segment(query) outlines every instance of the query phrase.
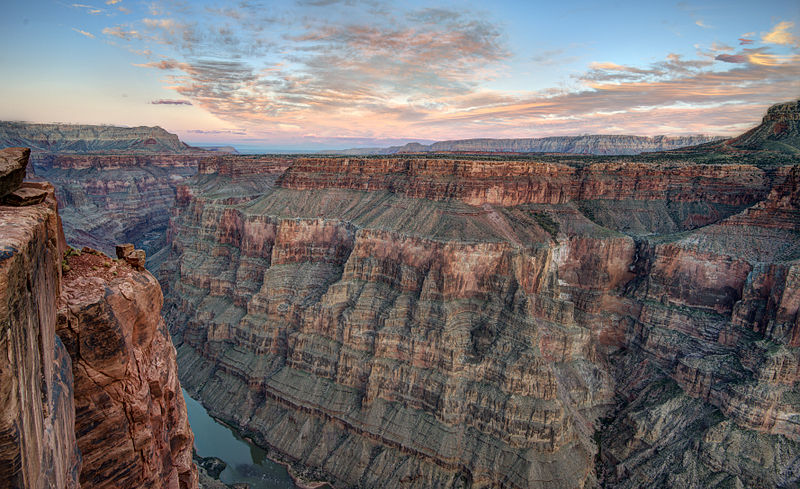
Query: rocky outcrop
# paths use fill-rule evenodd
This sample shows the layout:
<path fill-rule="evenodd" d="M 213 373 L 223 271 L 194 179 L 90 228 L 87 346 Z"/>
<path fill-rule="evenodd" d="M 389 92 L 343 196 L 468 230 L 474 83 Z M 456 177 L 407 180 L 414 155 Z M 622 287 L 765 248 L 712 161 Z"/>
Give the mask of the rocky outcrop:
<path fill-rule="evenodd" d="M 0 399 L 0 487 L 18 489 L 100 487 L 163 487 L 191 489 L 197 487 L 197 473 L 191 461 L 192 442 L 175 363 L 175 354 L 160 315 L 161 293 L 156 280 L 146 272 L 133 270 L 126 262 L 116 264 L 95 251 L 77 258 L 73 249 L 65 255 L 65 243 L 53 186 L 42 182 L 8 183 L 15 175 L 0 174 L 0 183 L 17 195 L 44 195 L 44 199 L 14 201 L 15 206 L 0 206 Z M 18 148 L 1 152 L 25 168 L 29 151 Z"/>
<path fill-rule="evenodd" d="M 570 158 L 514 161 L 408 158 L 300 158 L 284 169 L 279 160 L 250 167 L 207 167 L 180 189 L 169 233 L 171 255 L 162 269 L 167 297 L 165 313 L 176 342 L 184 385 L 213 413 L 298 465 L 317 468 L 339 486 L 386 487 L 794 487 L 800 480 L 798 265 L 797 165 L 778 166 L 752 155 L 720 164 L 693 164 L 682 157 L 604 160 Z"/>
<path fill-rule="evenodd" d="M 186 409 L 177 375 L 175 352 L 160 314 L 162 299 L 160 288 L 155 278 L 145 271 L 138 271 L 126 261 L 114 261 L 99 252 L 84 248 L 83 252 L 68 258 L 57 322 L 57 330 L 73 360 L 77 440 L 83 459 L 81 482 L 84 486 L 99 488 L 125 487 L 187 489 L 197 487 L 197 473 L 192 460 L 193 436 L 187 421 Z"/>
<path fill-rule="evenodd" d="M 797 155 L 800 151 L 800 100 L 775 105 L 769 108 L 763 119 L 762 124 L 739 136 L 723 143 L 723 148 L 730 148 L 752 150 L 768 150 Z"/>
<path fill-rule="evenodd" d="M 61 257 L 64 245 L 53 189 L 49 187 L 46 202 L 22 207 L 0 206 L 0 353 L 0 475 L 0 487 L 16 489 L 79 488 L 80 456 L 75 441 L 73 381 L 70 357 L 55 332 L 56 305 L 61 283 Z M 2 151 L 4 157 L 27 164 L 27 149 L 15 148 Z M 0 175 L 0 181 L 7 185 L 6 175 Z"/>
<path fill-rule="evenodd" d="M 362 155 L 372 154 L 377 155 L 415 153 L 467 153 L 471 154 L 490 153 L 560 153 L 610 155 L 632 155 L 644 152 L 664 151 L 721 140 L 720 137 L 702 135 L 684 136 L 654 136 L 650 137 L 625 135 L 585 135 L 583 136 L 561 136 L 538 138 L 498 139 L 473 139 L 442 141 L 429 144 L 410 143 L 405 145 L 382 148 L 352 149 L 337 151 L 325 151 L 329 154 Z"/>
<path fill-rule="evenodd" d="M 54 124 L 39 124 L 20 122 L 0 121 L 0 147 L 15 146 L 22 146 L 30 148 L 35 152 L 64 153 L 116 152 L 167 153 L 179 153 L 199 150 L 190 147 L 180 141 L 177 135 L 170 133 L 159 127 L 122 127 L 102 125 Z"/>
<path fill-rule="evenodd" d="M 17 190 L 20 186 L 25 176 L 30 152 L 27 148 L 7 148 L 0 151 L 0 183 L 0 199 Z"/>

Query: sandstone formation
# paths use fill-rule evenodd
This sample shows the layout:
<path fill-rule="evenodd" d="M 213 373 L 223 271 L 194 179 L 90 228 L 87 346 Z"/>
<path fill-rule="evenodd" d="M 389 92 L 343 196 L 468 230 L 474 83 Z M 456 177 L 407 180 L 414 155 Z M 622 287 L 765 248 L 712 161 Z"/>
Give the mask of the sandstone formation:
<path fill-rule="evenodd" d="M 763 119 L 762 124 L 738 137 L 725 142 L 725 146 L 742 149 L 759 150 L 765 149 L 792 154 L 800 154 L 800 100 L 790 102 L 773 106 L 769 108 Z"/>
<path fill-rule="evenodd" d="M 113 261 L 101 253 L 84 247 L 83 252 L 68 258 L 57 322 L 57 330 L 72 358 L 75 387 L 76 431 L 83 460 L 81 482 L 83 486 L 101 489 L 122 487 L 186 489 L 197 487 L 197 473 L 192 460 L 193 436 L 187 421 L 186 409 L 177 375 L 175 352 L 160 313 L 162 297 L 158 281 L 147 272 L 138 270 L 125 261 Z"/>
<path fill-rule="evenodd" d="M 561 136 L 538 138 L 498 139 L 474 139 L 442 141 L 426 145 L 418 143 L 409 143 L 405 145 L 385 148 L 367 148 L 325 152 L 329 154 L 362 155 L 378 155 L 416 153 L 451 153 L 456 152 L 476 154 L 483 153 L 560 153 L 610 155 L 632 155 L 644 152 L 663 151 L 717 141 L 720 137 L 700 135 L 688 136 L 655 136 L 651 137 L 624 135 L 585 135 L 583 136 Z"/>
<path fill-rule="evenodd" d="M 0 151 L 0 183 L 0 199 L 4 198 L 5 196 L 18 189 L 25 176 L 28 162 L 29 150 L 25 148 L 7 148 Z"/>
<path fill-rule="evenodd" d="M 106 153 L 111 151 L 153 153 L 178 153 L 197 150 L 181 142 L 177 136 L 159 127 L 125 127 L 71 124 L 39 124 L 20 122 L 0 121 L 0 147 L 15 146 L 23 146 L 31 148 L 35 152 L 64 153 L 82 153 L 99 152 Z"/>
<path fill-rule="evenodd" d="M 134 271 L 126 262 L 114 263 L 98 253 L 87 253 L 78 258 L 72 250 L 64 260 L 66 248 L 53 186 L 42 182 L 8 183 L 15 175 L 0 174 L 0 184 L 14 193 L 27 196 L 44 194 L 44 200 L 27 198 L 10 206 L 0 205 L 0 397 L 0 487 L 12 489 L 102 487 L 146 487 L 197 488 L 197 475 L 191 459 L 193 437 L 186 421 L 186 411 L 177 377 L 174 351 L 160 315 L 161 293 L 157 281 L 146 272 Z M 24 169 L 28 159 L 28 149 L 16 148 L 1 151 L 3 156 L 19 162 Z"/>
<path fill-rule="evenodd" d="M 55 334 L 56 305 L 61 283 L 61 257 L 64 245 L 53 189 L 49 186 L 47 201 L 35 205 L 20 207 L 0 206 L 0 407 L 0 487 L 15 489 L 71 489 L 79 487 L 80 456 L 76 445 L 71 360 L 60 340 Z M 4 157 L 27 164 L 27 150 L 16 148 L 1 151 Z M 8 184 L 5 175 L 0 175 L 3 186 Z"/>
<path fill-rule="evenodd" d="M 216 415 L 297 465 L 316 469 L 338 487 L 471 488 L 686 487 L 796 487 L 800 480 L 800 199 L 799 162 L 776 159 L 768 151 L 745 156 L 668 154 L 613 159 L 568 157 L 506 160 L 399 158 L 318 158 L 205 161 L 196 177 L 179 186 L 169 232 L 170 256 L 162 268 L 166 317 L 176 341 L 183 384 Z"/>

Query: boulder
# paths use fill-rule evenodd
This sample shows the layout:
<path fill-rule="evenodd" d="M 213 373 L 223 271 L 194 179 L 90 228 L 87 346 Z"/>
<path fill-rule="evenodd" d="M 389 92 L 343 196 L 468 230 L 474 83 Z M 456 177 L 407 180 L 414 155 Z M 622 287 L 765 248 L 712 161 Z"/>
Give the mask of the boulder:
<path fill-rule="evenodd" d="M 140 271 L 144 269 L 146 254 L 144 250 L 136 249 L 132 251 L 125 255 L 125 260 L 135 269 Z"/>
<path fill-rule="evenodd" d="M 26 148 L 5 148 L 0 151 L 0 198 L 2 198 L 18 189 L 25 177 L 30 149 Z"/>
<path fill-rule="evenodd" d="M 116 245 L 116 254 L 117 258 L 122 259 L 126 257 L 130 252 L 134 251 L 134 245 L 130 243 L 126 243 L 122 244 Z"/>
<path fill-rule="evenodd" d="M 44 189 L 28 187 L 21 187 L 6 195 L 3 200 L 3 204 L 11 206 L 26 206 L 39 204 L 43 202 L 47 196 L 48 192 Z"/>

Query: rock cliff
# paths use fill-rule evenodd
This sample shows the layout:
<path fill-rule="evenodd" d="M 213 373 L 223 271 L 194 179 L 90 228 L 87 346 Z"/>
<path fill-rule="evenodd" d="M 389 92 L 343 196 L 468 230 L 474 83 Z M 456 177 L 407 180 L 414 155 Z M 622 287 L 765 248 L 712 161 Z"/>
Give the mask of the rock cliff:
<path fill-rule="evenodd" d="M 719 137 L 702 135 L 684 136 L 655 136 L 651 137 L 626 135 L 586 135 L 582 136 L 560 136 L 537 138 L 499 139 L 474 139 L 441 141 L 430 144 L 409 143 L 405 145 L 382 148 L 350 149 L 346 150 L 326 152 L 332 154 L 359 155 L 377 155 L 415 153 L 451 153 L 455 152 L 476 154 L 481 153 L 561 153 L 607 155 L 632 155 L 644 152 L 663 151 L 702 144 L 723 139 Z"/>
<path fill-rule="evenodd" d="M 81 484 L 97 489 L 122 487 L 188 489 L 197 486 L 197 473 L 192 461 L 193 436 L 188 424 L 186 410 L 178 378 L 174 349 L 160 313 L 162 302 L 161 290 L 155 278 L 147 272 L 137 271 L 124 260 L 113 260 L 99 252 L 85 248 L 82 254 L 68 256 L 56 329 L 72 359 L 76 418 L 75 427 L 83 460 Z"/>
<path fill-rule="evenodd" d="M 796 161 L 785 164 L 759 154 L 704 158 L 701 165 L 682 155 L 608 159 L 570 157 L 514 160 L 395 158 L 312 158 L 203 164 L 198 175 L 180 186 L 169 232 L 170 254 L 162 269 L 166 298 L 164 311 L 176 343 L 183 384 L 215 414 L 288 461 L 313 469 L 340 487 L 475 487 L 536 488 L 621 487 L 795 487 L 800 480 L 800 299 L 800 167 Z"/>
<path fill-rule="evenodd" d="M 13 146 L 22 146 L 31 148 L 35 152 L 60 153 L 122 152 L 129 153 L 179 153 L 198 150 L 180 141 L 177 135 L 170 133 L 159 127 L 123 127 L 100 125 L 60 124 L 39 124 L 22 122 L 0 121 L 0 147 Z"/>
<path fill-rule="evenodd" d="M 797 155 L 800 151 L 800 100 L 771 106 L 763 118 L 762 124 L 738 137 L 725 142 L 726 146 L 740 149 L 759 150 L 772 150 Z"/>
<path fill-rule="evenodd" d="M 0 206 L 0 406 L 0 487 L 34 489 L 79 488 L 80 453 L 77 449 L 74 419 L 73 382 L 70 357 L 55 332 L 56 307 L 61 283 L 61 259 L 64 243 L 52 186 L 35 186 L 48 192 L 46 200 L 38 205 L 20 207 Z M 0 150 L 0 159 L 18 161 L 24 176 L 29 151 L 18 148 Z M 7 173 L 0 173 L 0 180 L 8 184 Z M 13 175 L 16 182 L 11 188 L 16 191 L 21 181 Z"/>
<path fill-rule="evenodd" d="M 0 487 L 14 488 L 144 487 L 197 488 L 197 474 L 191 462 L 192 434 L 186 421 L 186 411 L 178 381 L 174 352 L 160 315 L 161 293 L 156 280 L 145 271 L 134 271 L 126 263 L 114 263 L 96 251 L 78 257 L 74 251 L 67 252 L 52 184 L 26 181 L 0 203 L 0 359 Z M 0 161 L 18 161 L 24 173 L 30 151 L 20 147 L 0 151 Z M 5 173 L 0 175 L 0 182 L 13 188 Z"/>
<path fill-rule="evenodd" d="M 177 185 L 196 172 L 199 163 L 206 156 L 197 154 L 177 155 L 162 154 L 156 155 L 109 154 L 82 155 L 54 154 L 38 154 L 33 160 L 36 176 L 52 183 L 56 188 L 67 241 L 77 246 L 88 246 L 111 254 L 116 243 L 130 242 L 146 251 L 152 264 L 158 264 L 158 253 L 164 246 L 170 210 L 174 205 Z"/>

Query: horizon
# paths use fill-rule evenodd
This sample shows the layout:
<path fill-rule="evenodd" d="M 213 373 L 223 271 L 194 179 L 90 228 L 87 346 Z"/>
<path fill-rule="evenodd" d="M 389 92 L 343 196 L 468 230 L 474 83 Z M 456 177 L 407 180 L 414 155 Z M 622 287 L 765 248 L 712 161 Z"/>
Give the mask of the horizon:
<path fill-rule="evenodd" d="M 7 7 L 0 39 L 11 48 L 0 59 L 5 75 L 0 82 L 0 119 L 122 126 L 160 126 L 190 144 L 293 151 L 398 146 L 408 143 L 469 139 L 507 139 L 606 134 L 648 136 L 714 135 L 731 137 L 757 125 L 769 105 L 800 97 L 800 6 L 794 1 L 676 3 L 658 2 L 644 11 L 631 1 L 609 8 L 582 1 L 569 5 L 518 5 L 514 2 L 411 2 L 403 7 L 379 0 L 303 0 L 280 2 L 156 2 L 145 4 L 123 0 L 107 0 L 95 3 L 17 2 Z"/>

